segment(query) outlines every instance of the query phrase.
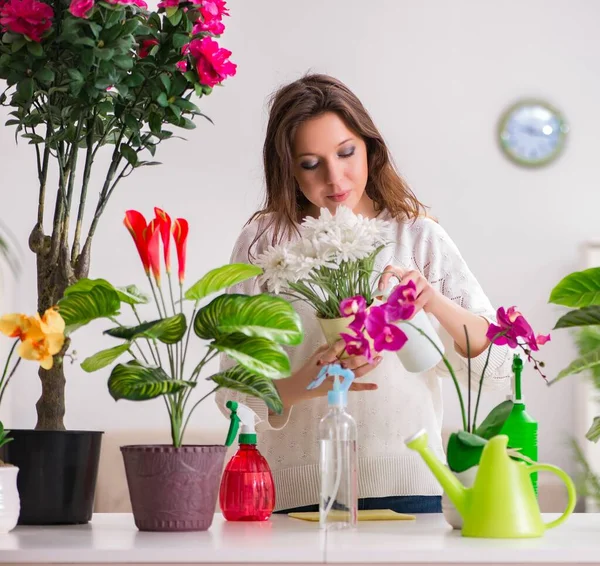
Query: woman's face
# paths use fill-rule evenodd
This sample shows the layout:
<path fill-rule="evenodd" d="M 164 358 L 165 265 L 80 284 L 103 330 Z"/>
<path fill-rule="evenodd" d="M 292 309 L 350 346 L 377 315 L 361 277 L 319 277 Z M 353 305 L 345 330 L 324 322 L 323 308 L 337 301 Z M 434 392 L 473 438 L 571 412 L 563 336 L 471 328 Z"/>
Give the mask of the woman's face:
<path fill-rule="evenodd" d="M 328 208 L 333 214 L 338 206 L 343 205 L 358 213 L 369 216 L 374 216 L 373 204 L 365 191 L 368 175 L 368 167 L 366 145 L 362 138 L 348 128 L 342 119 L 335 112 L 328 112 L 304 122 L 298 127 L 293 142 L 294 174 L 301 191 L 312 205 L 305 213 L 317 217 L 321 208 Z"/>

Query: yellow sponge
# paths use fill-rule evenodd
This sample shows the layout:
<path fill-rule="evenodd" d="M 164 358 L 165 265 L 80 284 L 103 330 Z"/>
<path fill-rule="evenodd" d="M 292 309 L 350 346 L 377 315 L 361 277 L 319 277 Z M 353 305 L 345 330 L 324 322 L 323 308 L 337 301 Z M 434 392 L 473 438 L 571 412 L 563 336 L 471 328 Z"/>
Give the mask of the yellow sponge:
<path fill-rule="evenodd" d="M 413 515 L 398 513 L 388 509 L 383 509 L 379 510 L 358 510 L 358 521 L 377 521 L 410 520 L 414 520 L 417 518 Z M 296 512 L 287 514 L 289 517 L 308 521 L 319 522 L 319 512 Z M 329 515 L 330 517 L 338 513 L 343 517 L 347 515 L 345 512 L 331 511 Z"/>

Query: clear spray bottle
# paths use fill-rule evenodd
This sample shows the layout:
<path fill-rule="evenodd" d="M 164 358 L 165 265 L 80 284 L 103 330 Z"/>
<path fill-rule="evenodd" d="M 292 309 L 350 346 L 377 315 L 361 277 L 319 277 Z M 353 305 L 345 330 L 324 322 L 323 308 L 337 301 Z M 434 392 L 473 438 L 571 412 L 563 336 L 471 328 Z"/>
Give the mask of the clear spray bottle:
<path fill-rule="evenodd" d="M 330 365 L 323 368 L 319 385 L 327 375 L 334 375 L 333 390 L 328 393 L 328 412 L 319 423 L 318 434 L 320 449 L 320 527 L 326 529 L 354 528 L 357 524 L 358 506 L 358 477 L 357 432 L 356 422 L 346 409 L 347 403 L 347 392 L 354 378 L 353 371 L 343 369 L 338 365 Z"/>

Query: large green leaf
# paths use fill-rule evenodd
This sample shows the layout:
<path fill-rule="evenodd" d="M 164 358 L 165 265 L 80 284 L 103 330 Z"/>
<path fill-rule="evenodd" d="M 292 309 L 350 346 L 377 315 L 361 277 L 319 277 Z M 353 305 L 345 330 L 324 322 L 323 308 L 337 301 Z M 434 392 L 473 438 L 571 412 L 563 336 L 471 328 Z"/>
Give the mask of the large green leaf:
<path fill-rule="evenodd" d="M 571 311 L 562 316 L 557 322 L 554 328 L 557 329 L 583 326 L 600 325 L 600 306 L 596 306 L 594 305 Z"/>
<path fill-rule="evenodd" d="M 274 383 L 271 379 L 251 373 L 243 367 L 238 365 L 230 369 L 212 376 L 208 378 L 220 386 L 226 388 L 248 395 L 256 397 L 264 401 L 267 406 L 274 412 L 280 414 L 284 408 Z"/>
<path fill-rule="evenodd" d="M 586 370 L 600 366 L 600 347 L 599 349 L 589 352 L 575 360 L 566 368 L 561 371 L 549 384 L 553 384 L 567 376 L 574 375 Z"/>
<path fill-rule="evenodd" d="M 181 313 L 174 316 L 145 323 L 131 327 L 118 327 L 107 330 L 105 333 L 111 336 L 131 341 L 141 337 L 146 338 L 157 339 L 166 344 L 174 344 L 180 341 L 184 335 L 187 327 L 185 316 Z"/>
<path fill-rule="evenodd" d="M 130 305 L 145 304 L 150 303 L 150 297 L 145 294 L 134 285 L 130 285 L 128 286 L 115 288 L 118 294 L 121 301 Z"/>
<path fill-rule="evenodd" d="M 198 311 L 194 321 L 194 330 L 199 337 L 207 340 L 221 338 L 225 335 L 239 333 L 249 336 L 256 336 L 266 338 L 280 344 L 289 345 L 296 345 L 301 343 L 303 339 L 303 332 L 300 319 L 290 303 L 280 298 L 264 294 L 252 296 L 233 294 L 225 294 L 217 297 L 207 305 Z"/>
<path fill-rule="evenodd" d="M 600 438 L 600 417 L 596 416 L 593 421 L 593 423 L 591 427 L 586 434 L 587 439 L 593 442 L 597 442 Z"/>
<path fill-rule="evenodd" d="M 132 343 L 128 342 L 109 349 L 102 350 L 84 360 L 81 365 L 82 369 L 87 372 L 93 372 L 103 368 L 109 365 L 129 349 Z"/>
<path fill-rule="evenodd" d="M 214 348 L 228 355 L 251 372 L 273 379 L 290 376 L 290 363 L 287 355 L 281 347 L 270 340 L 260 337 L 250 337 L 240 334 L 226 336 L 212 344 Z"/>
<path fill-rule="evenodd" d="M 482 438 L 464 431 L 456 433 L 452 433 L 449 437 L 447 449 L 447 460 L 449 468 L 453 471 L 459 473 L 479 464 L 483 448 L 487 441 Z"/>
<path fill-rule="evenodd" d="M 581 327 L 576 333 L 575 337 L 578 353 L 580 357 L 590 353 L 596 350 L 600 349 L 600 327 L 594 326 Z M 589 374 L 592 379 L 595 388 L 600 391 L 600 365 L 590 367 L 590 372 Z"/>
<path fill-rule="evenodd" d="M 87 292 L 96 287 L 103 287 L 115 291 L 119 297 L 120 301 L 132 305 L 141 304 L 145 304 L 149 302 L 149 297 L 144 294 L 134 285 L 118 288 L 114 286 L 106 280 L 101 278 L 95 279 L 84 278 L 69 286 L 65 291 L 65 296 L 72 293 Z"/>
<path fill-rule="evenodd" d="M 161 367 L 146 367 L 135 361 L 124 364 L 119 364 L 113 368 L 108 383 L 109 392 L 115 400 L 124 399 L 135 401 L 148 400 L 163 395 L 176 393 L 187 387 L 195 387 L 195 382 L 176 380 L 171 379 Z"/>
<path fill-rule="evenodd" d="M 66 332 L 70 333 L 96 319 L 115 316 L 119 314 L 120 302 L 118 295 L 115 291 L 101 286 L 97 286 L 85 292 L 71 292 L 64 296 L 58 303 L 59 311 L 66 324 Z"/>
<path fill-rule="evenodd" d="M 210 271 L 203 277 L 187 290 L 184 296 L 186 299 L 198 302 L 207 296 L 225 289 L 246 280 L 261 274 L 263 269 L 249 264 L 238 263 L 223 266 Z"/>
<path fill-rule="evenodd" d="M 549 302 L 570 307 L 582 307 L 594 305 L 600 305 L 600 267 L 596 267 L 572 273 L 563 278 L 553 289 L 550 296 Z"/>
<path fill-rule="evenodd" d="M 492 409 L 488 415 L 477 429 L 476 434 L 477 436 L 485 439 L 489 439 L 499 434 L 500 433 L 514 406 L 514 403 L 510 400 L 506 400 Z"/>

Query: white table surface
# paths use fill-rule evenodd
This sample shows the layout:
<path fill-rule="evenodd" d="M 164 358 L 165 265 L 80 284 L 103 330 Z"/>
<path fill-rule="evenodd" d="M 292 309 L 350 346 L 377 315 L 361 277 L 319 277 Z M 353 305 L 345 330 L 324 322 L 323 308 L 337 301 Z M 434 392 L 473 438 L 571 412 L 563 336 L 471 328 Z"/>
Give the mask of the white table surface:
<path fill-rule="evenodd" d="M 96 514 L 89 525 L 44 527 L 19 526 L 9 534 L 0 536 L 0 563 L 5 564 L 216 564 L 317 564 L 321 563 L 356 564 L 510 564 L 600 564 L 600 514 L 573 514 L 564 526 L 548 531 L 543 538 L 523 540 L 468 539 L 449 528 L 441 515 L 419 515 L 416 521 L 360 522 L 357 531 L 320 531 L 318 524 L 275 515 L 270 521 L 262 523 L 235 523 L 225 521 L 217 514 L 210 531 L 195 533 L 154 533 L 137 531 L 130 514 Z M 550 520 L 554 514 L 544 518 Z"/>

